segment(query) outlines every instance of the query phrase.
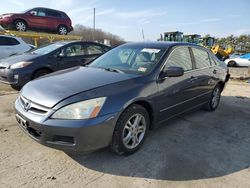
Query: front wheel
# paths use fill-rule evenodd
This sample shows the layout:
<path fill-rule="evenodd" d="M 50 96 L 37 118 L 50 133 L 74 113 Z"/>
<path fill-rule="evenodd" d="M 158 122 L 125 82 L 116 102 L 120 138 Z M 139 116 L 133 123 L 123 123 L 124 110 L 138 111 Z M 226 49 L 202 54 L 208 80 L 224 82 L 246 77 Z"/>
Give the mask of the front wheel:
<path fill-rule="evenodd" d="M 25 22 L 21 20 L 17 20 L 16 22 L 15 20 L 15 27 L 17 31 L 25 32 L 27 30 L 27 26 Z"/>
<path fill-rule="evenodd" d="M 134 104 L 127 108 L 122 114 L 118 120 L 115 129 L 113 136 L 111 147 L 113 151 L 120 155 L 128 155 L 133 153 L 137 151 L 142 145 L 146 137 L 149 127 L 150 122 L 148 113 L 146 109 L 140 105 Z"/>
<path fill-rule="evenodd" d="M 207 104 L 204 106 L 207 111 L 212 111 L 216 110 L 219 105 L 220 101 L 221 95 L 222 90 L 220 85 L 217 84 L 213 90 L 213 91 Z"/>

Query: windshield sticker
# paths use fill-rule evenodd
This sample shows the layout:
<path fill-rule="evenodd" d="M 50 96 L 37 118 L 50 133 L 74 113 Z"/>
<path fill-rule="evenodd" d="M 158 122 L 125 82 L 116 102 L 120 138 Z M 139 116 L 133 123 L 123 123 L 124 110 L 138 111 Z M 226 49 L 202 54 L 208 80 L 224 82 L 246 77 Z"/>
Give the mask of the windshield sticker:
<path fill-rule="evenodd" d="M 146 72 L 147 70 L 148 69 L 144 67 L 140 67 L 139 66 L 138 71 L 142 72 Z"/>
<path fill-rule="evenodd" d="M 143 48 L 145 49 L 142 49 L 141 53 L 142 52 L 155 53 L 157 53 L 161 50 L 159 49 L 147 48 Z"/>

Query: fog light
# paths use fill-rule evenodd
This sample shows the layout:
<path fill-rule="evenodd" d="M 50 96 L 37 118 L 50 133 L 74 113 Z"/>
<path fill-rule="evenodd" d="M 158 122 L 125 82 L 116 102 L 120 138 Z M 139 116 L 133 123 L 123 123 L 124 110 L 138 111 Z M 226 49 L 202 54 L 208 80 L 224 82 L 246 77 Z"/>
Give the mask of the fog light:
<path fill-rule="evenodd" d="M 14 77 L 15 80 L 18 80 L 19 77 L 20 76 L 15 74 Z"/>

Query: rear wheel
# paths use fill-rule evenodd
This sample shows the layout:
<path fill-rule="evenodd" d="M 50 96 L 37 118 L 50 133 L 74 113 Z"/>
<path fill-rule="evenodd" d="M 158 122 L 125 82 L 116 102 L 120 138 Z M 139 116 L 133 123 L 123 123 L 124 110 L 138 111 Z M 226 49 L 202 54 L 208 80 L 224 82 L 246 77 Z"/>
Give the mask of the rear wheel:
<path fill-rule="evenodd" d="M 41 69 L 41 70 L 36 71 L 33 76 L 33 79 L 35 79 L 45 75 L 51 73 L 51 71 L 45 69 Z"/>
<path fill-rule="evenodd" d="M 228 63 L 228 67 L 237 67 L 237 63 L 234 61 L 229 61 Z"/>
<path fill-rule="evenodd" d="M 113 151 L 120 155 L 128 155 L 133 153 L 137 151 L 142 145 L 146 137 L 148 131 L 149 125 L 149 116 L 147 110 L 143 107 L 139 105 L 134 104 L 127 108 L 122 114 L 118 120 L 115 129 L 113 136 L 112 143 L 111 147 Z"/>
<path fill-rule="evenodd" d="M 25 32 L 27 30 L 27 26 L 25 22 L 21 20 L 17 20 L 16 22 L 15 20 L 15 28 L 18 32 L 19 31 Z"/>
<path fill-rule="evenodd" d="M 219 105 L 221 96 L 222 89 L 220 85 L 218 83 L 213 90 L 213 91 L 207 104 L 204 106 L 207 111 L 212 111 L 216 110 Z"/>
<path fill-rule="evenodd" d="M 58 34 L 63 35 L 67 35 L 68 31 L 66 26 L 61 25 L 61 26 L 58 27 Z"/>

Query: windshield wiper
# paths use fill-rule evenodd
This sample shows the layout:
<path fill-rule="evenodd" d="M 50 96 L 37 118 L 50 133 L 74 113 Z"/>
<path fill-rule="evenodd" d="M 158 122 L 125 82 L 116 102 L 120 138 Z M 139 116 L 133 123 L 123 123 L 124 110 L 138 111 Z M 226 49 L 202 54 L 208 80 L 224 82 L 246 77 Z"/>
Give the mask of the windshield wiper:
<path fill-rule="evenodd" d="M 107 71 L 120 73 L 124 73 L 124 72 L 118 69 L 112 68 L 102 68 Z"/>

